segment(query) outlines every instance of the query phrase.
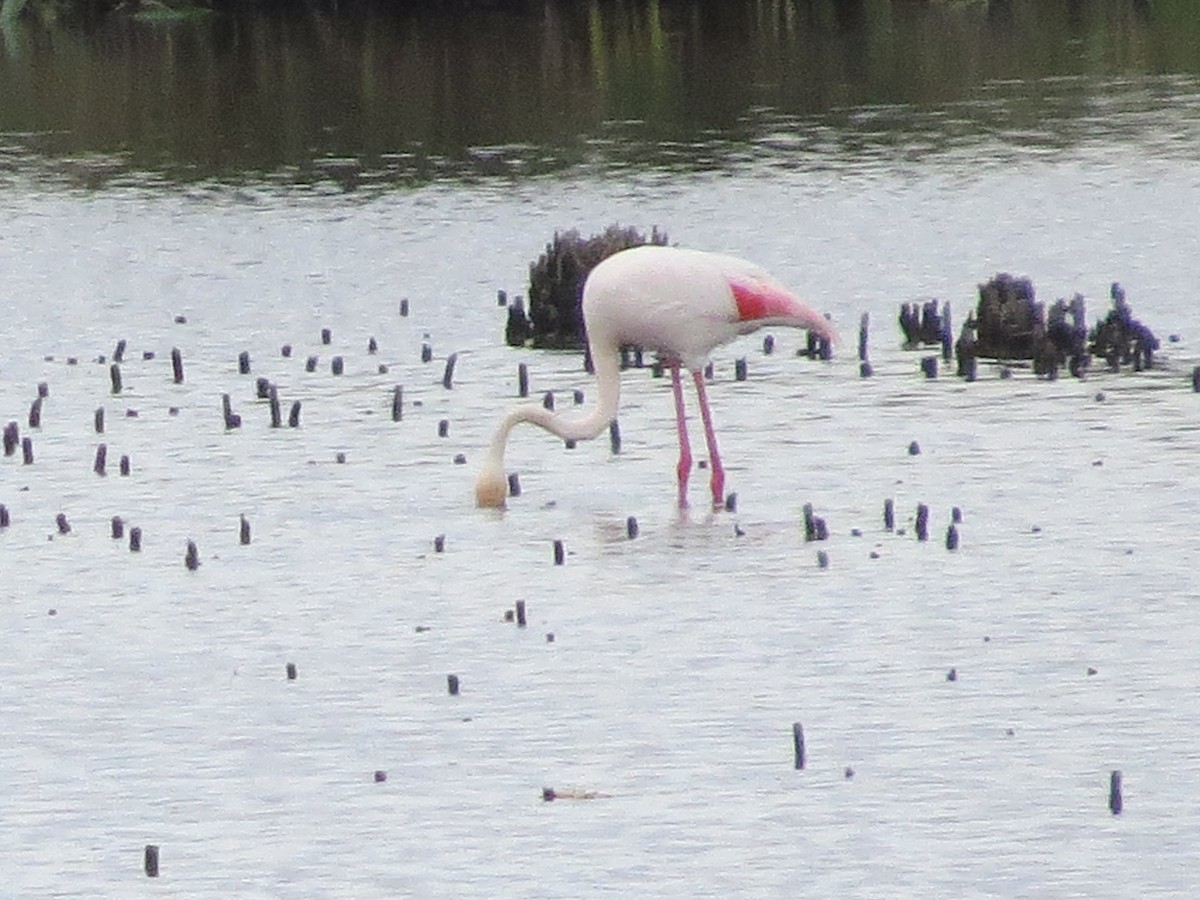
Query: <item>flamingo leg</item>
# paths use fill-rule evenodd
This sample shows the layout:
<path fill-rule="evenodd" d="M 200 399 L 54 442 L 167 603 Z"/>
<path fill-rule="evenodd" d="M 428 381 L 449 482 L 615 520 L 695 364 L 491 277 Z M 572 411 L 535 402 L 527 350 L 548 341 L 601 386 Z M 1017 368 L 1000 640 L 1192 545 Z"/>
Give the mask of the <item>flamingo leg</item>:
<path fill-rule="evenodd" d="M 682 387 L 678 362 L 670 363 L 672 389 L 675 406 L 677 431 L 679 439 L 680 453 L 677 467 L 678 489 L 678 504 L 680 509 L 687 508 L 687 486 L 692 464 L 692 457 L 687 429 Z"/>
<path fill-rule="evenodd" d="M 709 456 L 709 464 L 711 471 L 711 486 L 714 508 L 720 508 L 724 503 L 724 486 L 725 476 L 719 453 L 710 410 L 707 398 L 703 372 L 698 370 L 693 373 L 703 422 Z"/>

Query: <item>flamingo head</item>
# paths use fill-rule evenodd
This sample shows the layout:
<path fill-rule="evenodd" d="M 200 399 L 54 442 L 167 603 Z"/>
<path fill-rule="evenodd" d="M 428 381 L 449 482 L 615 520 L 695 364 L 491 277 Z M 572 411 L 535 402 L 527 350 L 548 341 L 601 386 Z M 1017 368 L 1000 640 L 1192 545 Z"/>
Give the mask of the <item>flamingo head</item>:
<path fill-rule="evenodd" d="M 482 508 L 504 508 L 508 490 L 508 483 L 502 465 L 494 460 L 489 460 L 482 468 L 476 480 L 475 488 L 476 506 Z"/>

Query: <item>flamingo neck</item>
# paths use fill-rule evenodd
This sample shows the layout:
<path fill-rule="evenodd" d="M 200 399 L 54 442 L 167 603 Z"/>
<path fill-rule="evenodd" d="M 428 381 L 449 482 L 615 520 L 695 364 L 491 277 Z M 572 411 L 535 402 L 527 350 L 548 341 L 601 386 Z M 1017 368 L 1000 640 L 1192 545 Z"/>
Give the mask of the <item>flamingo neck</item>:
<path fill-rule="evenodd" d="M 497 429 L 492 439 L 489 452 L 489 461 L 494 467 L 502 468 L 505 450 L 510 432 L 516 425 L 527 422 L 538 426 L 564 440 L 591 440 L 602 432 L 617 416 L 620 390 L 619 355 L 614 348 L 603 349 L 592 343 L 591 354 L 597 380 L 595 405 L 585 415 L 574 417 L 553 412 L 537 404 L 528 404 L 516 407 L 508 413 Z"/>

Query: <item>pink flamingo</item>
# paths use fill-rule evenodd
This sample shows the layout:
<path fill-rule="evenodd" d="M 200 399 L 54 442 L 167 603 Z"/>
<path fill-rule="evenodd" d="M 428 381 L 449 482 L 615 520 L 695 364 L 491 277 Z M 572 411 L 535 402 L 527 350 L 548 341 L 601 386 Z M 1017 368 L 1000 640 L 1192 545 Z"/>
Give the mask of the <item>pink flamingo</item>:
<path fill-rule="evenodd" d="M 722 506 L 725 475 L 719 454 L 702 373 L 712 349 L 769 324 L 807 328 L 834 342 L 836 335 L 829 322 L 755 264 L 734 257 L 694 250 L 647 245 L 620 251 L 598 264 L 587 278 L 581 304 L 597 381 L 597 401 L 590 413 L 578 418 L 563 417 L 533 403 L 514 408 L 499 425 L 476 483 L 476 502 L 479 507 L 503 507 L 508 489 L 503 460 L 509 433 L 518 423 L 531 422 L 565 440 L 587 440 L 595 437 L 617 417 L 620 390 L 619 348 L 626 344 L 656 351 L 670 369 L 680 450 L 677 468 L 679 507 L 687 507 L 687 484 L 692 465 L 680 373 L 681 365 L 693 375 L 708 447 L 713 507 Z"/>

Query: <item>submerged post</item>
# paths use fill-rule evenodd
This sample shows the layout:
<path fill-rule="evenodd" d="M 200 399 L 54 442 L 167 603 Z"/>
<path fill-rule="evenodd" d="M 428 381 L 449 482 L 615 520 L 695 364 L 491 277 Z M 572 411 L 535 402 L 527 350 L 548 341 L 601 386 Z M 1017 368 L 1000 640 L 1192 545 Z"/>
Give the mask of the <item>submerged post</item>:
<path fill-rule="evenodd" d="M 798 722 L 794 722 L 792 727 L 793 733 L 794 763 L 795 770 L 801 770 L 805 768 L 806 760 L 805 747 L 802 723 Z"/>

